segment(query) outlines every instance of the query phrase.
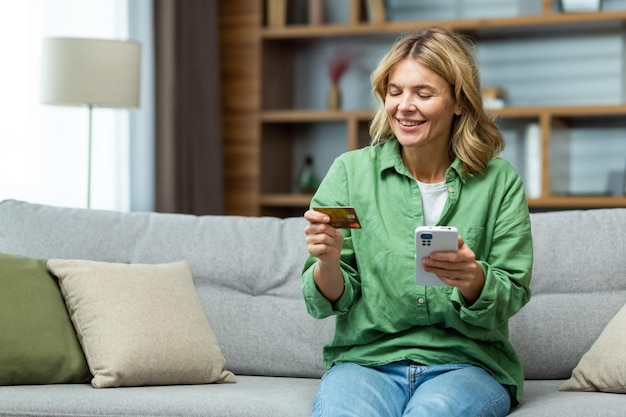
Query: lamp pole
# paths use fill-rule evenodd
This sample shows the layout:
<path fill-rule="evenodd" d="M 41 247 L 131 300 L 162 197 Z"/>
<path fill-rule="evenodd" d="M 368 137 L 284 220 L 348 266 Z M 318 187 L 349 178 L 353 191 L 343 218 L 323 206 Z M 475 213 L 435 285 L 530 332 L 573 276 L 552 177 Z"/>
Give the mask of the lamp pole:
<path fill-rule="evenodd" d="M 91 208 L 91 193 L 92 171 L 92 121 L 93 105 L 88 103 L 89 120 L 88 127 L 88 165 L 87 188 L 87 208 Z"/>

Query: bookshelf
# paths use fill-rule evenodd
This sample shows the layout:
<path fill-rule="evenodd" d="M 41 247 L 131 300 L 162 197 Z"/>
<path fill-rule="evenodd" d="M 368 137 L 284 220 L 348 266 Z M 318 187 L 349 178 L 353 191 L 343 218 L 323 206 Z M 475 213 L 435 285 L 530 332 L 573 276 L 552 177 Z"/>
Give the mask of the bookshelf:
<path fill-rule="evenodd" d="M 238 187 L 231 188 L 232 214 L 289 216 L 301 214 L 307 207 L 311 196 L 294 193 L 293 183 L 301 158 L 297 147 L 312 141 L 323 141 L 318 147 L 331 148 L 334 154 L 368 145 L 368 128 L 371 112 L 369 106 L 348 105 L 342 110 L 328 110 L 318 103 L 303 103 L 302 96 L 315 96 L 316 90 L 302 94 L 302 55 L 337 43 L 367 48 L 379 41 L 387 47 L 398 34 L 434 24 L 440 25 L 471 36 L 478 45 L 513 46 L 528 39 L 564 42 L 590 36 L 609 44 L 622 40 L 611 52 L 614 66 L 620 63 L 619 74 L 610 74 L 616 92 L 603 102 L 605 95 L 595 99 L 583 94 L 570 100 L 568 93 L 579 88 L 578 82 L 563 86 L 561 97 L 543 102 L 539 99 L 513 101 L 503 108 L 491 110 L 498 123 L 514 132 L 512 142 L 524 140 L 515 136 L 531 123 L 539 125 L 541 149 L 541 190 L 538 197 L 527 199 L 532 210 L 609 207 L 626 207 L 626 197 L 606 195 L 598 186 L 589 192 L 554 188 L 558 174 L 553 171 L 565 159 L 576 160 L 577 155 L 559 156 L 564 147 L 558 143 L 580 142 L 579 133 L 605 129 L 618 145 L 613 153 L 621 153 L 624 148 L 619 141 L 626 142 L 626 82 L 624 78 L 626 30 L 626 3 L 621 9 L 581 13 L 564 13 L 559 10 L 557 1 L 539 0 L 533 13 L 498 17 L 474 17 L 376 22 L 368 22 L 365 0 L 346 0 L 345 18 L 342 22 L 332 21 L 322 24 L 310 25 L 294 11 L 298 2 L 289 2 L 284 26 L 268 26 L 263 18 L 265 2 L 259 0 L 249 11 L 255 15 L 254 44 L 259 47 L 256 76 L 256 108 L 248 112 L 246 118 L 254 124 L 254 136 L 246 141 L 253 159 L 246 184 L 231 182 Z M 336 133 L 333 142 L 314 136 L 328 129 Z M 514 158 L 523 159 L 519 145 Z M 368 90 L 369 84 L 366 78 L 362 87 Z M 599 73 L 596 82 L 601 83 L 603 75 Z M 321 82 L 314 80 L 310 84 L 317 86 Z M 324 174 L 328 161 L 319 176 Z M 471 0 L 458 0 L 470 4 Z M 316 67 L 318 73 L 325 69 Z"/>

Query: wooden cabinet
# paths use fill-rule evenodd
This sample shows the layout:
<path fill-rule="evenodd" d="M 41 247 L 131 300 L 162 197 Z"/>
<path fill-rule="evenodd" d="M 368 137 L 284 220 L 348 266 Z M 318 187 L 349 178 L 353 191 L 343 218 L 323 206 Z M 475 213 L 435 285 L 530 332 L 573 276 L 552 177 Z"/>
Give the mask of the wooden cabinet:
<path fill-rule="evenodd" d="M 568 164 L 571 159 L 568 142 L 573 140 L 570 133 L 592 129 L 602 137 L 605 127 L 615 137 L 623 136 L 612 156 L 623 159 L 622 170 L 626 169 L 626 152 L 621 144 L 626 142 L 626 81 L 623 76 L 626 65 L 626 8 L 588 13 L 562 13 L 558 1 L 539 0 L 537 9 L 530 14 L 520 14 L 504 17 L 469 17 L 442 19 L 395 21 L 370 23 L 366 17 L 366 0 L 344 0 L 346 9 L 344 21 L 312 26 L 292 9 L 303 6 L 303 1 L 287 0 L 288 10 L 285 24 L 271 27 L 266 24 L 267 1 L 256 0 L 262 3 L 256 10 L 262 14 L 257 18 L 260 53 L 259 64 L 259 108 L 252 118 L 258 127 L 255 142 L 258 158 L 253 191 L 249 194 L 254 208 L 240 214 L 289 216 L 301 214 L 308 204 L 311 196 L 298 194 L 294 187 L 294 180 L 305 153 L 331 148 L 334 154 L 368 145 L 369 140 L 368 129 L 372 106 L 361 97 L 341 110 L 327 110 L 321 102 L 326 85 L 318 80 L 326 70 L 322 57 L 307 61 L 306 56 L 343 45 L 366 53 L 377 42 L 386 50 L 398 34 L 434 24 L 440 25 L 471 36 L 479 48 L 484 45 L 500 48 L 519 48 L 518 55 L 531 54 L 542 41 L 593 38 L 611 45 L 611 62 L 600 62 L 596 77 L 600 86 L 607 84 L 611 90 L 605 94 L 593 85 L 596 96 L 585 92 L 585 73 L 570 82 L 553 73 L 554 81 L 548 81 L 540 73 L 537 78 L 562 90 L 559 98 L 550 94 L 551 85 L 539 86 L 538 98 L 524 96 L 525 85 L 510 87 L 522 92 L 502 109 L 492 110 L 497 122 L 512 133 L 513 149 L 513 159 L 525 166 L 524 130 L 530 125 L 537 126 L 540 138 L 540 189 L 538 194 L 527 200 L 532 210 L 626 206 L 626 197 L 608 195 L 596 181 L 591 190 L 572 189 L 566 182 L 581 181 L 570 178 L 572 169 Z M 541 65 L 541 57 L 534 56 L 524 62 L 526 73 Z M 560 64 L 574 68 L 585 63 L 585 57 L 569 63 L 564 58 Z M 320 172 L 322 177 L 330 162 L 326 154 Z M 494 79 L 498 79 L 498 66 L 487 72 Z M 369 92 L 369 80 L 364 76 L 362 90 Z M 310 84 L 302 80 L 303 72 L 313 77 Z M 455 0 L 461 4 L 471 4 L 472 0 Z M 508 89 L 507 80 L 497 87 Z M 521 4 L 528 5 L 527 0 L 517 0 Z M 529 79 L 527 86 L 538 84 Z M 597 170 L 607 169 L 598 163 Z M 529 39 L 537 44 L 524 44 Z M 484 83 L 485 73 L 481 67 Z"/>

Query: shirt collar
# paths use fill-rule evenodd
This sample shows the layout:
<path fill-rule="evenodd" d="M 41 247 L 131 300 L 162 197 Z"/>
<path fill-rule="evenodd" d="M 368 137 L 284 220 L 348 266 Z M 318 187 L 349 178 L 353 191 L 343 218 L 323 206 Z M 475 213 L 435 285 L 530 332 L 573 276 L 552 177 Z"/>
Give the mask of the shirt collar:
<path fill-rule="evenodd" d="M 381 157 L 380 158 L 380 172 L 381 176 L 387 171 L 392 169 L 400 174 L 410 176 L 410 174 L 403 161 L 401 155 L 399 142 L 395 139 L 389 139 L 375 146 L 380 148 Z M 463 165 L 461 160 L 457 156 L 446 172 L 446 181 L 452 180 L 457 176 L 464 184 L 467 180 L 467 174 L 463 172 Z"/>

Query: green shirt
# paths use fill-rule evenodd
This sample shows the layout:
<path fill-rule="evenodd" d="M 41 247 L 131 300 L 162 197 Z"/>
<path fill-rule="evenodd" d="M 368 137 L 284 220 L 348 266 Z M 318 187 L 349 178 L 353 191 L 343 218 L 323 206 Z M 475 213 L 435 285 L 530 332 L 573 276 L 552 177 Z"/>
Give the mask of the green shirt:
<path fill-rule="evenodd" d="M 454 363 L 472 364 L 485 368 L 502 384 L 508 386 L 513 398 L 521 401 L 523 386 L 523 369 L 508 336 L 508 320 L 528 302 L 533 255 L 529 214 L 522 182 L 517 172 L 507 161 L 497 157 L 490 161 L 484 173 L 470 176 L 463 173 L 458 158 L 446 171 L 448 198 L 438 224 L 455 226 L 484 269 L 485 283 L 479 299 L 469 307 L 458 289 L 446 286 L 425 287 L 415 284 L 415 228 L 423 223 L 420 189 L 402 161 L 397 140 L 388 140 L 376 146 L 347 152 L 336 159 L 313 198 L 311 206 L 355 206 L 362 229 L 344 229 L 344 243 L 341 255 L 341 264 L 345 285 L 344 294 L 332 305 L 318 290 L 313 279 L 313 268 L 317 258 L 309 256 L 303 268 L 302 289 L 308 312 L 317 319 L 336 315 L 335 337 L 324 347 L 324 363 L 327 368 L 339 363 L 352 362 L 371 366 L 406 360 L 427 365 Z"/>

